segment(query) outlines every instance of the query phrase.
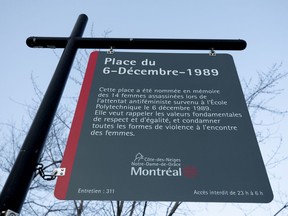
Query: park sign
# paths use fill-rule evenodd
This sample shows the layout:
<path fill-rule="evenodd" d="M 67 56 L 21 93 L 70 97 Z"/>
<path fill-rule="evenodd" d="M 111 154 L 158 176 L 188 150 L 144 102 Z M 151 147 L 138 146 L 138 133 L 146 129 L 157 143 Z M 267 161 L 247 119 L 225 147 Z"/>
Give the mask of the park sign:
<path fill-rule="evenodd" d="M 93 52 L 90 57 L 62 163 L 60 168 L 66 168 L 66 176 L 58 177 L 54 195 L 59 199 L 74 200 L 115 200 L 226 202 L 267 203 L 273 199 L 273 195 L 240 84 L 232 56 L 225 54 L 218 54 L 214 56 L 207 54 L 116 52 L 112 54 L 104 52 Z"/>

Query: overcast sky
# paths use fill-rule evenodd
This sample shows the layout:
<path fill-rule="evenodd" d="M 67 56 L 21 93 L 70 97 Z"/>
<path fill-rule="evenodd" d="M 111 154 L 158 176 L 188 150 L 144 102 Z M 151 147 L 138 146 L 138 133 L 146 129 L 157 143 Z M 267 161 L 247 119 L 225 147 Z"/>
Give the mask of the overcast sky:
<path fill-rule="evenodd" d="M 1 70 L 0 87 L 0 123 L 14 121 L 19 123 L 26 112 L 24 107 L 17 103 L 29 104 L 35 95 L 31 81 L 32 74 L 41 88 L 44 92 L 59 60 L 51 49 L 32 49 L 26 46 L 26 38 L 30 36 L 54 36 L 65 37 L 69 35 L 79 14 L 84 13 L 88 15 L 89 19 L 84 35 L 91 38 L 91 34 L 101 38 L 105 31 L 111 31 L 108 37 L 127 38 L 174 38 L 197 39 L 245 39 L 248 45 L 244 51 L 226 51 L 233 56 L 240 78 L 248 79 L 255 76 L 257 71 L 266 71 L 276 63 L 282 63 L 281 70 L 288 71 L 288 30 L 287 26 L 288 16 L 288 0 L 243 0 L 239 1 L 233 0 L 220 0 L 216 1 L 208 0 L 197 1 L 193 0 L 96 0 L 77 1 L 75 0 L 27 1 L 3 0 L 0 9 L 0 24 L 1 28 L 0 41 L 1 46 L 0 53 Z M 230 205 L 226 206 L 215 204 L 202 204 L 210 213 L 200 211 L 198 215 L 232 215 Z M 281 188 L 288 195 L 288 186 L 284 187 L 282 183 L 288 181 L 287 174 L 287 162 L 284 162 L 275 173 L 280 180 L 272 185 L 276 191 L 279 184 Z M 272 103 L 279 108 L 288 110 L 287 103 L 288 93 L 286 80 L 279 85 L 285 91 Z M 278 135 L 282 135 L 284 139 L 283 143 L 284 147 L 283 152 L 288 152 L 287 127 L 287 117 L 276 126 Z M 276 200 L 269 206 L 264 204 L 265 210 L 262 215 L 270 215 L 282 207 L 278 197 L 275 193 Z M 239 209 L 235 213 L 233 209 L 233 216 L 243 215 Z M 265 148 L 260 146 L 264 158 Z M 65 91 L 64 96 L 72 93 Z M 245 204 L 240 206 L 246 208 Z M 0 129 L 4 130 L 2 125 Z"/>

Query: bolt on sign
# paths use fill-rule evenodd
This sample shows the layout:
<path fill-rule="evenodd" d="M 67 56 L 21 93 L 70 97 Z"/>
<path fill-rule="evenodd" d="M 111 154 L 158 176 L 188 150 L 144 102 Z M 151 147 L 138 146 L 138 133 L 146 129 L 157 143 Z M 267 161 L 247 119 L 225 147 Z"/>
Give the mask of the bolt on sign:
<path fill-rule="evenodd" d="M 54 195 L 59 199 L 74 200 L 111 200 L 168 201 L 230 202 L 267 203 L 273 199 L 273 195 L 250 118 L 232 56 L 225 54 L 210 56 L 206 54 L 194 54 L 117 52 L 113 54 L 102 52 L 95 52 L 91 54 L 61 167 L 66 169 L 66 175 L 58 178 Z"/>

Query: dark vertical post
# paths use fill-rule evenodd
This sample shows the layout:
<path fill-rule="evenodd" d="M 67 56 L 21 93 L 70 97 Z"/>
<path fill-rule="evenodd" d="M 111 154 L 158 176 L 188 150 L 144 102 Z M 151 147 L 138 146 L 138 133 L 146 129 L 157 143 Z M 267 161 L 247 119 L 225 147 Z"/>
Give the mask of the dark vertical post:
<path fill-rule="evenodd" d="M 76 38 L 82 36 L 88 19 L 86 15 L 82 14 L 78 18 L 65 48 L 46 92 L 35 117 L 14 165 L 10 174 L 4 186 L 0 196 L 0 216 L 9 210 L 19 213 L 25 200 L 27 194 L 37 165 L 41 156 L 45 141 L 48 134 L 64 89 L 75 56 L 77 51 Z"/>

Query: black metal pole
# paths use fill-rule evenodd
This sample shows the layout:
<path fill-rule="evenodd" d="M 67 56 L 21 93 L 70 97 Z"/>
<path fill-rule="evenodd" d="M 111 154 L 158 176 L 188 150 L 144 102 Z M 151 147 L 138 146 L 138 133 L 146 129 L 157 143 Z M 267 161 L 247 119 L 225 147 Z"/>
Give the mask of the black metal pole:
<path fill-rule="evenodd" d="M 82 14 L 78 18 L 71 34 L 67 41 L 66 45 L 56 69 L 36 115 L 31 126 L 13 167 L 4 186 L 0 196 L 0 215 L 4 215 L 9 210 L 19 213 L 25 200 L 28 191 L 37 165 L 41 156 L 45 141 L 54 117 L 64 89 L 75 56 L 77 51 L 76 38 L 82 37 L 88 18 L 86 15 Z"/>
<path fill-rule="evenodd" d="M 210 49 L 219 50 L 243 50 L 247 47 L 246 41 L 239 39 L 174 39 L 160 39 L 130 38 L 77 38 L 77 44 L 78 48 L 82 48 L 89 49 L 93 48 L 104 49 L 110 49 L 111 47 L 114 49 L 156 49 L 163 50 L 161 49 L 170 50 L 212 50 Z M 63 37 L 30 37 L 25 41 L 29 47 L 40 48 L 64 48 L 66 45 L 69 38 Z"/>

